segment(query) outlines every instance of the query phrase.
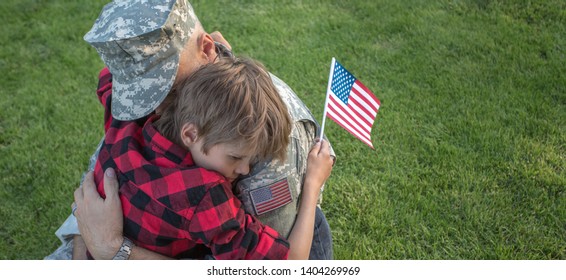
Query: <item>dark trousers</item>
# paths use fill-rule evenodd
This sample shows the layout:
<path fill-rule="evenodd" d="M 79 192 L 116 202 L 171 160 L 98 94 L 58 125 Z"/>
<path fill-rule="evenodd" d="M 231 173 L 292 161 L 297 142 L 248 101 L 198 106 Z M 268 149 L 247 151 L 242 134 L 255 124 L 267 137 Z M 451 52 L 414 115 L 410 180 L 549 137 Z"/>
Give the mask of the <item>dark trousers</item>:
<path fill-rule="evenodd" d="M 312 260 L 333 260 L 333 244 L 332 237 L 329 224 L 324 214 L 320 208 L 316 206 L 315 221 L 313 239 L 310 252 L 309 259 Z"/>

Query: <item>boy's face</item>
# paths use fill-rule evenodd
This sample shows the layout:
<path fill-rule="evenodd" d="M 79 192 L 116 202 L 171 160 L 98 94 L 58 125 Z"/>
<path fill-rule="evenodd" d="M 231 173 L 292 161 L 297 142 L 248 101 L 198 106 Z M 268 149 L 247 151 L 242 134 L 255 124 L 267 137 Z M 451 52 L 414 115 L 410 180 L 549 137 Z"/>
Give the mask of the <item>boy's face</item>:
<path fill-rule="evenodd" d="M 195 164 L 206 169 L 218 172 L 227 178 L 230 182 L 234 182 L 239 176 L 248 174 L 250 170 L 251 160 L 254 154 L 238 145 L 226 144 L 218 144 L 211 147 L 206 155 L 202 150 L 203 140 L 199 139 L 189 148 Z"/>

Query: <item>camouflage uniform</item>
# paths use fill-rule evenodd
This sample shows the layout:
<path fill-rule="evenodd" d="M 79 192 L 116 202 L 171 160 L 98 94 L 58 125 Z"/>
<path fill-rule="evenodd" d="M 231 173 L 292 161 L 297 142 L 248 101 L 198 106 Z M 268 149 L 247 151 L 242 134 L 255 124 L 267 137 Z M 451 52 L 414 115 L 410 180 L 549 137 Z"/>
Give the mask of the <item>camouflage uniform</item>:
<path fill-rule="evenodd" d="M 153 1 L 115 1 L 105 6 L 92 28 L 84 37 L 97 51 L 113 75 L 112 114 L 118 120 L 133 120 L 147 115 L 154 111 L 169 92 L 176 75 L 181 51 L 192 34 L 198 21 L 190 4 L 183 0 Z M 289 86 L 272 74 L 272 79 L 288 109 L 294 123 L 285 162 L 268 162 L 259 163 L 252 167 L 250 174 L 238 181 L 235 191 L 243 203 L 246 212 L 257 215 L 262 222 L 272 227 L 284 236 L 288 236 L 296 217 L 301 189 L 306 169 L 308 155 L 318 129 L 318 124 L 310 112 Z M 286 180 L 291 198 L 291 202 L 264 212 L 258 212 L 252 194 L 282 180 Z M 74 216 L 70 215 L 56 233 L 62 244 L 59 248 L 44 259 L 72 259 L 72 237 L 79 234 L 77 222 Z M 90 159 L 89 170 L 93 170 L 102 141 Z M 322 216 L 323 222 L 329 232 L 326 219 Z M 319 226 L 315 225 L 315 237 Z"/>

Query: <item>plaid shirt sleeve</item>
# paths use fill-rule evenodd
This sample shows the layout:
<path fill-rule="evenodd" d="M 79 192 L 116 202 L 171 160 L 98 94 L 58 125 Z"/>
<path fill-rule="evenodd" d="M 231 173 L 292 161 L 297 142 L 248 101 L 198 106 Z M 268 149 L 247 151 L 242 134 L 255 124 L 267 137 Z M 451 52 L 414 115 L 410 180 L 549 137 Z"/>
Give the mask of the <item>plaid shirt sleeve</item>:
<path fill-rule="evenodd" d="M 112 121 L 111 109 L 112 83 L 112 76 L 107 67 L 104 67 L 99 74 L 99 78 L 98 87 L 96 92 L 99 100 L 105 109 L 104 118 L 104 126 L 105 132 L 108 130 Z"/>
<path fill-rule="evenodd" d="M 273 229 L 262 224 L 254 217 L 244 212 L 240 201 L 233 194 L 229 183 L 215 185 L 210 188 L 201 201 L 196 209 L 188 227 L 189 233 L 195 241 L 205 243 L 211 250 L 216 259 L 264 259 L 279 260 L 288 258 L 289 248 L 289 243 L 284 239 Z"/>

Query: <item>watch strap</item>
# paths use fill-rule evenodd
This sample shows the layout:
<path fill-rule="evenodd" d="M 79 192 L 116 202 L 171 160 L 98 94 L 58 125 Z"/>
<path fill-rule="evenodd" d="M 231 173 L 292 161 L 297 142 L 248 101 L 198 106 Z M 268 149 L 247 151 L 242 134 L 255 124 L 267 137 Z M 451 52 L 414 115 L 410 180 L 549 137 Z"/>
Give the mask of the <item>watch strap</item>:
<path fill-rule="evenodd" d="M 113 258 L 113 260 L 128 260 L 130 257 L 132 250 L 134 246 L 133 242 L 131 240 L 124 236 L 124 238 L 119 250 Z"/>

